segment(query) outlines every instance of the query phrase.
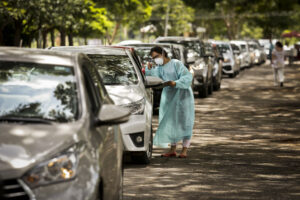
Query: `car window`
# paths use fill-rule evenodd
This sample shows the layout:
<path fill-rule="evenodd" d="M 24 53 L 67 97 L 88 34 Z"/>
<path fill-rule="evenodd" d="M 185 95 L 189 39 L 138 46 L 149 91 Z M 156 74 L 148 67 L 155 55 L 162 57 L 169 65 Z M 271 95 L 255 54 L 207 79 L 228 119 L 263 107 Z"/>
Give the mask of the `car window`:
<path fill-rule="evenodd" d="M 32 118 L 39 118 L 51 120 L 59 122 L 69 122 L 77 119 L 78 115 L 78 96 L 77 83 L 73 67 L 32 63 L 4 61 L 0 61 L 0 117 L 7 117 Z"/>
<path fill-rule="evenodd" d="M 241 45 L 241 50 L 242 52 L 246 52 L 246 45 L 242 44 Z"/>
<path fill-rule="evenodd" d="M 143 64 L 141 58 L 137 55 L 135 50 L 132 52 L 130 52 L 134 60 L 134 61 L 138 67 L 138 70 L 142 78 L 143 82 L 145 82 L 145 77 L 142 71 L 143 66 L 142 65 L 146 66 L 147 65 Z"/>
<path fill-rule="evenodd" d="M 105 55 L 93 54 L 89 54 L 88 56 L 94 63 L 101 77 L 104 84 L 107 85 L 128 85 L 137 84 L 138 82 L 138 78 L 134 67 L 130 59 L 127 55 Z"/>
<path fill-rule="evenodd" d="M 180 51 L 178 48 L 174 48 L 174 54 L 175 54 L 177 59 L 180 60 L 182 60 L 181 56 Z"/>
<path fill-rule="evenodd" d="M 97 114 L 100 109 L 101 103 L 101 102 L 103 98 L 101 94 L 101 81 L 99 80 L 100 78 L 98 73 L 94 66 L 87 62 L 84 62 L 83 64 L 83 68 L 85 83 L 91 107 L 94 114 Z"/>
<path fill-rule="evenodd" d="M 224 44 L 217 44 L 218 48 L 220 52 L 225 53 L 228 51 L 230 51 L 230 49 L 228 45 Z"/>

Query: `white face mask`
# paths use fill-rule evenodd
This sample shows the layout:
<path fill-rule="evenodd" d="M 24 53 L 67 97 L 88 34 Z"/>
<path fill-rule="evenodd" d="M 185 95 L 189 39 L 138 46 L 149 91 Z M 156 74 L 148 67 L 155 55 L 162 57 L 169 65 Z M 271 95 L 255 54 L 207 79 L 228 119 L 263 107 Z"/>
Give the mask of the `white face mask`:
<path fill-rule="evenodd" d="M 157 65 L 163 65 L 163 58 L 155 58 L 154 61 Z"/>

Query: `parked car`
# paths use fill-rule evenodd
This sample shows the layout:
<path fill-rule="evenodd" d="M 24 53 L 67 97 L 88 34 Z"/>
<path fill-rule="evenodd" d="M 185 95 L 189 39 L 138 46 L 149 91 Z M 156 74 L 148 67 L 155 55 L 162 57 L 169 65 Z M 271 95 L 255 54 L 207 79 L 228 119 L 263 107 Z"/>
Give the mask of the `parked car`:
<path fill-rule="evenodd" d="M 84 54 L 64 53 L 58 53 L 42 50 L 0 47 L 0 127 L 1 131 L 0 140 L 0 200 L 17 199 L 27 200 L 32 199 L 81 199 L 120 199 L 122 194 L 122 164 L 123 148 L 121 132 L 118 124 L 128 121 L 130 112 L 125 109 L 115 105 L 108 95 L 93 63 Z"/>
<path fill-rule="evenodd" d="M 232 44 L 233 44 L 237 45 L 241 53 L 240 54 L 240 58 L 241 62 L 240 66 L 242 69 L 248 67 L 252 66 L 251 65 L 251 59 L 248 45 L 246 41 L 238 40 L 233 40 L 229 42 Z"/>
<path fill-rule="evenodd" d="M 264 62 L 265 62 L 267 56 L 266 55 L 263 49 L 264 48 L 261 48 L 257 42 L 251 40 L 249 41 L 248 41 L 250 52 L 252 52 L 251 54 L 253 62 L 253 64 L 258 65 Z"/>
<path fill-rule="evenodd" d="M 229 75 L 229 77 L 234 78 L 239 72 L 239 66 L 235 59 L 235 57 L 231 46 L 229 42 L 217 41 L 213 41 L 212 43 L 217 45 L 217 46 L 222 54 L 224 58 L 223 65 L 223 74 Z"/>
<path fill-rule="evenodd" d="M 124 47 L 92 46 L 81 46 L 77 47 L 56 47 L 51 49 L 58 51 L 68 51 L 85 53 L 94 62 L 106 88 L 110 96 L 117 105 L 130 109 L 131 113 L 130 120 L 120 126 L 123 134 L 124 150 L 126 154 L 130 154 L 133 161 L 141 163 L 149 163 L 152 156 L 153 137 L 152 128 L 152 95 L 146 91 L 146 87 L 156 86 L 162 83 L 162 80 L 154 77 L 149 77 L 145 78 L 141 70 L 141 66 L 136 63 L 140 62 L 132 56 L 133 49 Z"/>
<path fill-rule="evenodd" d="M 199 96 L 204 98 L 211 94 L 213 90 L 213 70 L 212 65 L 209 65 L 209 58 L 205 53 L 205 49 L 203 41 L 196 37 L 175 37 L 169 36 L 171 37 L 159 37 L 153 42 L 158 43 L 170 43 L 179 44 L 183 45 L 186 49 L 186 54 L 185 52 L 187 62 L 189 63 L 193 70 L 194 74 L 193 88 L 194 90 L 199 92 Z"/>
<path fill-rule="evenodd" d="M 238 69 L 238 74 L 239 74 L 241 67 L 242 59 L 241 52 L 240 48 L 236 45 L 232 43 L 230 43 L 230 45 L 232 49 L 234 56 L 234 57 L 236 64 L 237 65 L 239 70 Z"/>
<path fill-rule="evenodd" d="M 210 44 L 211 48 L 211 49 L 206 50 L 206 53 L 207 55 L 210 50 L 212 52 L 213 64 L 213 86 L 215 91 L 217 91 L 221 88 L 222 76 L 223 61 L 224 59 L 221 52 L 219 50 L 216 45 L 215 45 L 210 42 L 207 42 Z"/>

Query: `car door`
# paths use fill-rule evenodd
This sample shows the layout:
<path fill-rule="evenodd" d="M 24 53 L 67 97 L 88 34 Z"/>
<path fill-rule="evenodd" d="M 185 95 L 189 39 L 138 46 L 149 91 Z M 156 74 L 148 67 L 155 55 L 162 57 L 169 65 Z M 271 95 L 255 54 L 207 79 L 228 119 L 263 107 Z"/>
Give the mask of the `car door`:
<path fill-rule="evenodd" d="M 100 167 L 100 174 L 102 182 L 104 194 L 109 196 L 110 194 L 114 195 L 117 184 L 120 175 L 119 173 L 120 161 L 121 159 L 118 150 L 118 142 L 120 139 L 117 126 L 110 126 L 104 125 L 95 127 L 92 124 L 91 129 L 90 140 L 95 149 L 98 149 L 95 156 L 99 159 Z M 101 79 L 96 69 L 93 64 L 88 61 L 83 61 L 83 68 L 85 83 L 88 95 L 88 101 L 90 104 L 91 122 L 93 122 L 97 117 L 101 108 L 104 103 L 108 103 L 105 97 L 103 86 Z"/>

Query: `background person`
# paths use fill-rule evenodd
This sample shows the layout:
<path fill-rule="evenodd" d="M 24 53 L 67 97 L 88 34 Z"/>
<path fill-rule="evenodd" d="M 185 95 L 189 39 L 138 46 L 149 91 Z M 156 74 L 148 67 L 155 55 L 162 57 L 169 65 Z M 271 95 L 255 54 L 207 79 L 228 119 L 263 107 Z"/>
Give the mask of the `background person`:
<path fill-rule="evenodd" d="M 284 54 L 283 47 L 282 43 L 278 41 L 275 45 L 275 48 L 272 53 L 272 57 L 271 61 L 274 73 L 274 82 L 275 86 L 281 85 L 279 86 L 283 87 L 284 77 Z"/>
<path fill-rule="evenodd" d="M 153 67 L 149 64 L 145 74 L 148 76 L 156 76 L 164 80 L 165 82 L 161 97 L 159 112 L 159 125 L 154 138 L 154 145 L 163 147 L 167 147 L 171 143 L 171 148 L 168 153 L 162 154 L 163 157 L 176 157 L 176 143 L 183 140 L 183 147 L 180 156 L 178 157 L 183 158 L 187 157 L 187 150 L 190 145 L 190 140 L 192 135 L 194 123 L 194 95 L 191 86 L 193 78 L 191 74 L 181 61 L 169 58 L 166 52 L 162 47 L 156 46 L 151 49 L 150 55 L 158 67 Z"/>

